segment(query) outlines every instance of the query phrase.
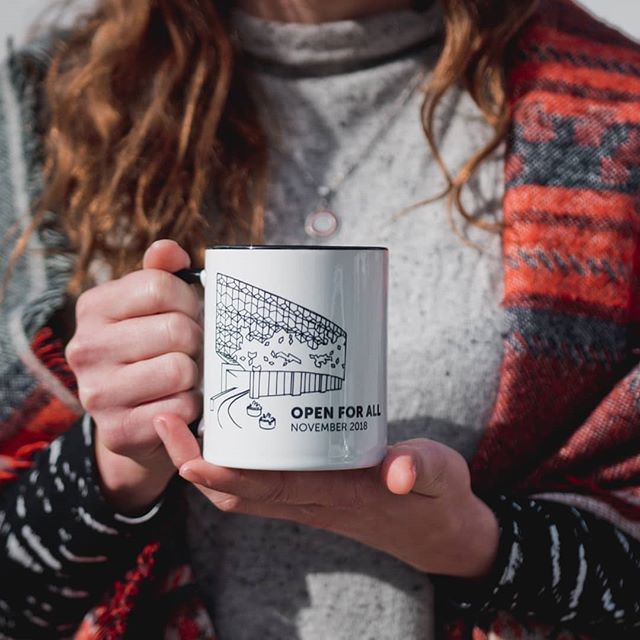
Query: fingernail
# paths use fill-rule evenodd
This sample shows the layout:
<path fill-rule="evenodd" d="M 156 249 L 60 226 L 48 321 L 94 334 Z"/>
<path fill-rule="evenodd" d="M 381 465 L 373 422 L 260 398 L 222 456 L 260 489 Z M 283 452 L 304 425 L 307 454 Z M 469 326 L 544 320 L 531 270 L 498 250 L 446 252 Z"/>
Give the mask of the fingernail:
<path fill-rule="evenodd" d="M 405 457 L 408 458 L 408 470 L 411 476 L 415 479 L 417 476 L 417 462 L 414 454 L 410 453 Z"/>
<path fill-rule="evenodd" d="M 165 419 L 161 417 L 156 417 L 151 421 L 156 431 L 156 432 L 163 441 L 168 432 L 168 427 L 167 423 Z"/>
<path fill-rule="evenodd" d="M 204 484 L 202 478 L 187 465 L 189 464 L 184 464 L 179 470 L 179 475 L 185 480 L 192 483 L 199 484 Z"/>
<path fill-rule="evenodd" d="M 415 460 L 412 456 L 401 456 L 409 458 L 408 463 L 406 470 L 405 480 L 407 483 L 407 490 L 408 492 L 412 491 L 415 485 L 417 478 L 417 468 Z"/>
<path fill-rule="evenodd" d="M 412 459 L 410 470 L 412 489 L 415 484 L 417 480 L 417 474 L 418 476 L 417 467 L 415 461 Z"/>

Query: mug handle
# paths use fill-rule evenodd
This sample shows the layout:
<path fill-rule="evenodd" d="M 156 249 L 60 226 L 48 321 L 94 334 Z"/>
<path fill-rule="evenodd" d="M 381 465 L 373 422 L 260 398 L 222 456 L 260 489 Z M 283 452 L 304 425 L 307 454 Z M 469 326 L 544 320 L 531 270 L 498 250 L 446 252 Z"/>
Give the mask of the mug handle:
<path fill-rule="evenodd" d="M 182 269 L 172 273 L 176 276 L 188 284 L 195 284 L 200 283 L 204 288 L 205 284 L 205 269 Z M 187 426 L 196 438 L 203 436 L 199 429 L 201 418 L 199 418 Z"/>
<path fill-rule="evenodd" d="M 185 282 L 189 284 L 195 284 L 200 283 L 204 288 L 205 284 L 205 269 L 180 269 L 172 274 L 176 276 Z"/>

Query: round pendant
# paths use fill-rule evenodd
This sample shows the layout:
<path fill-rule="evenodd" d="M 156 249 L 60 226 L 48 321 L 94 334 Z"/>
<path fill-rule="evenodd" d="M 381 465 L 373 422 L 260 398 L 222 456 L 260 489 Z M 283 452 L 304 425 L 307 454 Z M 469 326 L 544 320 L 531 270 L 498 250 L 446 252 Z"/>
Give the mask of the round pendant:
<path fill-rule="evenodd" d="M 333 212 L 327 209 L 322 209 L 311 212 L 307 217 L 305 221 L 305 232 L 310 236 L 324 238 L 332 236 L 336 231 L 338 227 L 338 218 Z"/>

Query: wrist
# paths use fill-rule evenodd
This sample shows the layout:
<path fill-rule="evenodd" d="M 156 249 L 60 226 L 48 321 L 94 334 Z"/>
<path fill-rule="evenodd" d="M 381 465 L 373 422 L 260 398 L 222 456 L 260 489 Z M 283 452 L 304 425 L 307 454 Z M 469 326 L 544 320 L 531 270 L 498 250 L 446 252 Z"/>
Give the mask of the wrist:
<path fill-rule="evenodd" d="M 99 429 L 95 429 L 94 436 L 94 450 L 98 480 L 103 496 L 113 509 L 126 516 L 135 516 L 147 510 L 159 499 L 176 471 L 165 451 L 159 449 L 158 454 L 141 461 L 117 454 L 105 447 L 100 440 Z"/>
<path fill-rule="evenodd" d="M 456 508 L 456 513 L 452 519 L 452 525 L 447 535 L 449 542 L 449 554 L 450 562 L 447 570 L 441 572 L 456 577 L 481 580 L 489 575 L 497 557 L 500 531 L 498 521 L 490 507 L 474 494 L 470 494 L 469 498 Z"/>

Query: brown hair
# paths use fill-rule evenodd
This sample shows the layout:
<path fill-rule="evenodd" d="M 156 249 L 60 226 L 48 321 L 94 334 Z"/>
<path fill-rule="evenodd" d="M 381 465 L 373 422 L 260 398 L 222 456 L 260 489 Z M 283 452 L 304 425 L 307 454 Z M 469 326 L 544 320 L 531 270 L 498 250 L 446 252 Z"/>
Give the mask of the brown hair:
<path fill-rule="evenodd" d="M 31 226 L 15 244 L 14 259 L 24 251 L 29 234 L 41 224 L 46 211 L 55 211 L 77 259 L 69 290 L 73 295 L 90 285 L 89 266 L 97 256 L 109 263 L 116 277 L 138 266 L 145 248 L 157 238 L 170 237 L 181 243 L 198 263 L 207 244 L 261 241 L 267 174 L 266 139 L 246 86 L 248 73 L 233 45 L 228 24 L 230 3 L 190 0 L 102 0 L 95 12 L 82 20 L 56 53 L 45 80 L 49 119 L 45 142 L 45 185 Z M 422 117 L 427 140 L 449 182 L 445 195 L 463 216 L 472 219 L 460 200 L 461 191 L 479 165 L 506 136 L 510 117 L 505 91 L 505 59 L 514 38 L 533 11 L 537 0 L 442 0 L 446 29 L 442 53 L 426 92 Z M 455 83 L 462 83 L 494 130 L 494 138 L 468 161 L 458 174 L 452 177 L 439 156 L 434 133 L 434 115 L 444 93 Z M 212 220 L 204 219 L 203 203 L 216 211 Z"/>

